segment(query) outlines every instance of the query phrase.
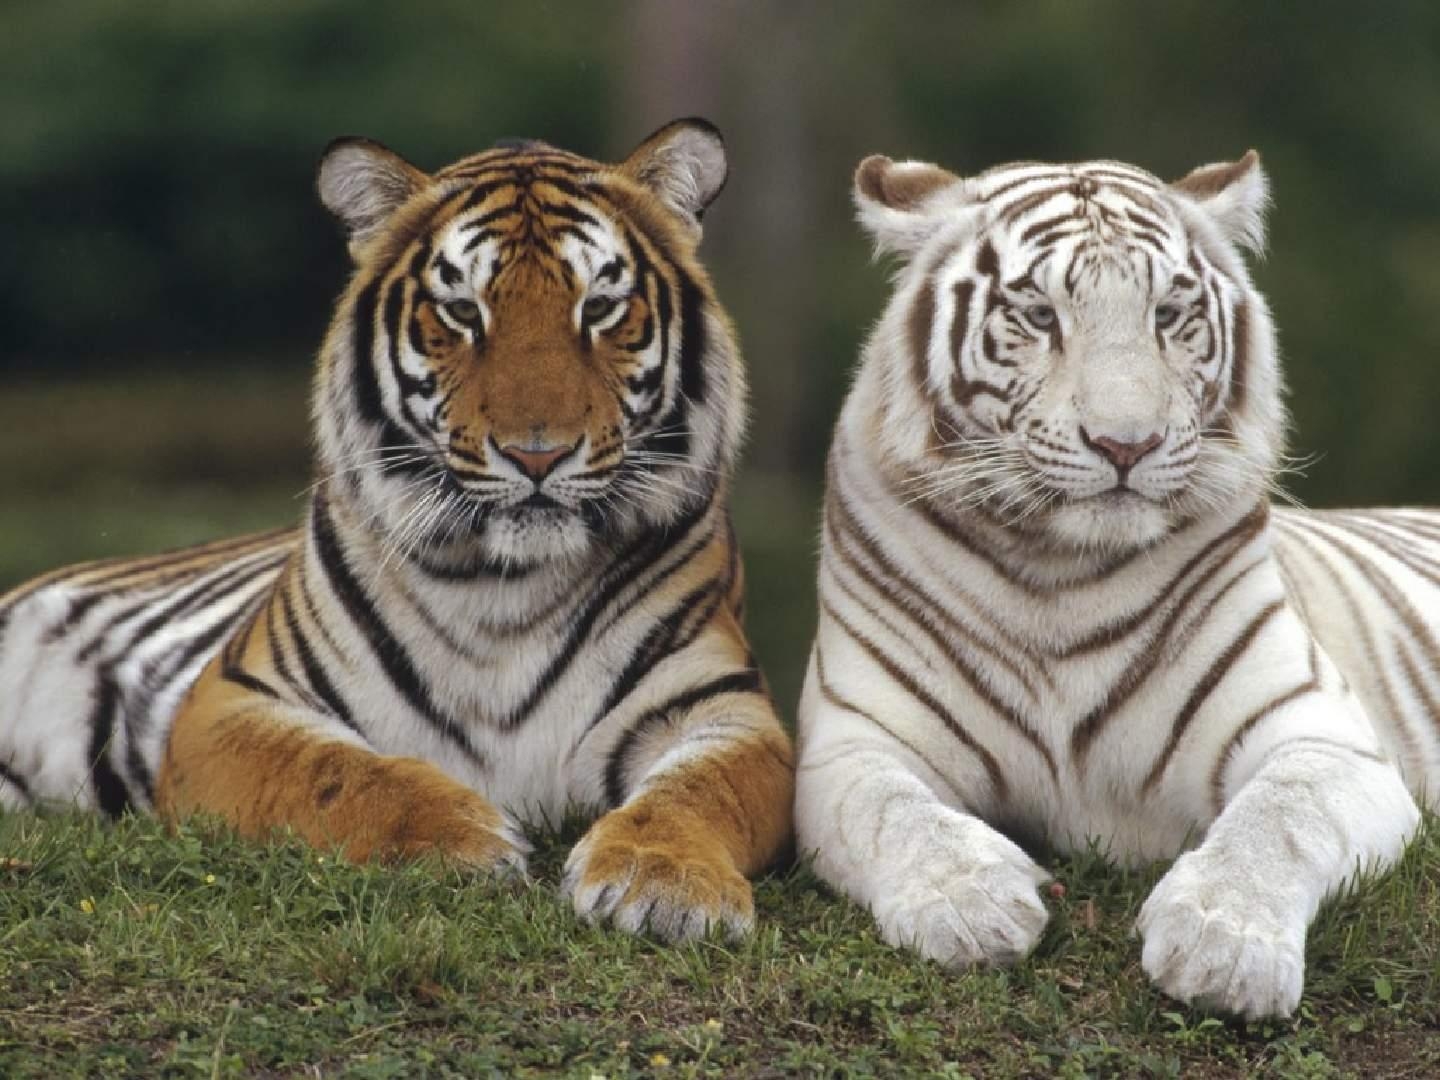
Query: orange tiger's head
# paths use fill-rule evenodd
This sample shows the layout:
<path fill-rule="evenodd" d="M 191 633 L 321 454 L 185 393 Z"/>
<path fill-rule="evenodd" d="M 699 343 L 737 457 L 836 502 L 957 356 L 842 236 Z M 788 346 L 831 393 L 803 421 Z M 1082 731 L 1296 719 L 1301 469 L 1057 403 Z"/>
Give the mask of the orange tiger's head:
<path fill-rule="evenodd" d="M 502 566 L 521 567 L 591 551 L 596 541 L 670 523 L 714 497 L 731 465 L 741 426 L 744 390 L 733 333 L 695 256 L 701 217 L 726 180 L 726 157 L 718 132 L 703 120 L 680 120 L 660 129 L 619 165 L 604 165 L 538 142 L 508 142 L 429 174 L 368 139 L 338 139 L 324 154 L 317 181 L 323 203 L 344 223 L 356 269 L 324 346 L 315 404 L 321 470 L 362 507 L 401 552 L 468 551 Z"/>

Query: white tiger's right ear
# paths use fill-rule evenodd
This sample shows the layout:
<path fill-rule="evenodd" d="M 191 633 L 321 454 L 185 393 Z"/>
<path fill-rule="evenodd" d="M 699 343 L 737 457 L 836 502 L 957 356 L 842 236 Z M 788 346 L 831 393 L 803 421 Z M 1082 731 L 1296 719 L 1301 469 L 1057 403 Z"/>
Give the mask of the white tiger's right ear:
<path fill-rule="evenodd" d="M 854 196 L 860 222 L 873 239 L 878 254 L 893 253 L 908 257 L 934 234 L 936 213 L 968 201 L 968 187 L 962 178 L 938 166 L 914 161 L 896 162 L 882 155 L 872 155 L 861 161 L 855 173 Z"/>
<path fill-rule="evenodd" d="M 344 225 L 352 258 L 371 239 L 399 208 L 428 184 L 429 176 L 378 142 L 360 137 L 343 137 L 331 141 L 322 156 L 317 175 L 317 189 L 322 203 Z"/>

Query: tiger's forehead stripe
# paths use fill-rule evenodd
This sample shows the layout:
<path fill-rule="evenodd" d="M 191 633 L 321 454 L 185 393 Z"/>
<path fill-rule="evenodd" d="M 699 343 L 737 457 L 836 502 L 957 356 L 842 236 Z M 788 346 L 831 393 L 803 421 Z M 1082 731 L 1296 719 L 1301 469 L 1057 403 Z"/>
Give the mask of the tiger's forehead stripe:
<path fill-rule="evenodd" d="M 1037 166 L 1014 170 L 1005 169 L 982 173 L 976 180 L 978 197 L 983 201 L 994 202 L 1024 186 L 1044 182 L 1062 182 L 1071 179 L 1071 173 L 1054 166 Z"/>
<path fill-rule="evenodd" d="M 446 253 L 440 239 L 450 228 L 466 236 L 460 252 L 467 255 L 489 240 L 499 245 L 489 277 L 495 288 L 512 289 L 498 277 L 520 257 L 558 285 L 574 289 L 578 275 L 554 241 L 566 234 L 592 246 L 600 238 L 587 230 L 610 232 L 619 247 L 596 273 L 595 279 L 614 282 L 629 269 L 633 288 L 653 312 L 640 336 L 624 348 L 637 360 L 656 343 L 656 362 L 625 371 L 620 379 L 631 395 L 619 403 L 627 423 L 658 432 L 655 448 L 675 457 L 689 453 L 691 409 L 703 406 L 710 394 L 704 363 L 709 340 L 702 319 L 709 287 L 693 271 L 693 258 L 672 233 L 671 228 L 630 191 L 625 177 L 596 163 L 560 155 L 518 154 L 504 150 L 488 152 L 437 174 L 451 192 L 432 208 L 410 243 L 378 274 L 383 292 L 371 295 L 374 316 L 357 313 L 359 323 L 376 322 L 390 345 L 387 368 L 402 390 L 400 410 L 417 431 L 425 420 L 411 409 L 410 398 L 436 388 L 422 384 L 403 370 L 398 347 L 401 341 L 417 341 L 413 324 L 423 302 L 435 302 L 430 287 L 435 278 L 453 286 L 465 273 Z"/>
<path fill-rule="evenodd" d="M 1012 243 L 1030 255 L 1027 268 L 1006 282 L 1007 287 L 1020 288 L 1034 284 L 1036 269 L 1045 261 L 1058 259 L 1068 261 L 1065 277 L 1067 286 L 1074 284 L 1078 261 L 1100 258 L 1107 253 L 1129 262 L 1138 257 L 1145 262 L 1144 278 L 1157 279 L 1153 255 L 1173 260 L 1180 258 L 1185 245 L 1185 229 L 1176 222 L 1163 220 L 1166 212 L 1144 193 L 1125 184 L 1108 181 L 1077 191 L 1079 182 L 1018 196 L 1014 205 L 1000 209 L 995 220 L 1012 230 Z"/>
<path fill-rule="evenodd" d="M 595 161 L 560 151 L 550 150 L 519 152 L 507 149 L 492 149 L 464 159 L 436 172 L 436 180 L 466 179 L 483 175 L 491 170 L 541 170 L 559 175 L 577 176 L 602 172 L 606 167 Z"/>
<path fill-rule="evenodd" d="M 488 239 L 513 231 L 498 226 L 508 217 L 519 216 L 521 229 L 539 222 L 551 236 L 571 235 L 585 243 L 593 243 L 593 237 L 586 235 L 581 227 L 604 228 L 603 216 L 624 233 L 629 244 L 643 243 L 662 266 L 679 266 L 682 261 L 666 237 L 632 206 L 625 192 L 605 182 L 610 178 L 603 167 L 575 158 L 576 168 L 553 171 L 547 158 L 538 169 L 534 158 L 517 159 L 510 153 L 481 162 L 471 173 L 443 172 L 446 180 L 471 180 L 460 192 L 465 198 L 447 217 L 452 221 L 480 209 L 482 213 L 465 221 L 459 228 L 477 230 L 464 249 L 468 251 Z"/>
<path fill-rule="evenodd" d="M 998 218 L 1013 223 L 1031 211 L 1053 200 L 1070 196 L 1081 206 L 1092 206 L 1102 213 L 1106 212 L 1105 202 L 1122 201 L 1133 206 L 1133 210 L 1157 219 L 1165 213 L 1154 197 L 1162 188 L 1160 181 L 1150 174 L 1116 163 L 1102 161 L 1077 165 L 1028 165 L 1007 167 L 982 173 L 975 180 L 979 200 L 993 207 Z M 1129 205 L 1124 212 L 1132 212 Z"/>
<path fill-rule="evenodd" d="M 500 174 L 484 177 L 473 186 L 460 189 L 438 208 L 423 233 L 432 238 L 453 227 L 466 238 L 458 253 L 467 257 L 484 242 L 495 240 L 501 244 L 495 268 L 512 261 L 522 249 L 548 273 L 574 285 L 574 270 L 555 251 L 551 241 L 568 234 L 587 246 L 595 244 L 597 237 L 585 229 L 604 230 L 601 218 L 583 207 L 597 202 L 587 190 L 572 202 L 572 193 L 580 192 L 574 186 L 547 176 L 527 175 L 521 170 L 507 170 Z M 435 255 L 434 268 L 446 285 L 457 285 L 464 274 L 442 250 Z M 410 264 L 417 275 L 425 270 L 424 261 Z"/>

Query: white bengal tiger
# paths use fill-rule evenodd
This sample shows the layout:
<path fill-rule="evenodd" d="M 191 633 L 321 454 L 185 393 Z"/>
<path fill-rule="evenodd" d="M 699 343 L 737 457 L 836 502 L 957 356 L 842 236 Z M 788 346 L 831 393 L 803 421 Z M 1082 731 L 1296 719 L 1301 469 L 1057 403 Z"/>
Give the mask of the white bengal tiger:
<path fill-rule="evenodd" d="M 1182 854 L 1147 899 L 1139 918 L 1145 971 L 1169 995 L 1247 1017 L 1290 1014 L 1301 996 L 1305 932 L 1321 901 L 1358 869 L 1391 864 L 1418 827 L 1417 804 L 1440 790 L 1440 514 L 1410 510 L 1310 513 L 1269 508 L 1285 422 L 1272 320 L 1241 259 L 1261 249 L 1268 182 L 1253 151 L 1235 163 L 1204 166 L 1172 185 L 1124 163 L 1011 164 L 965 180 L 932 165 L 867 158 L 855 177 L 859 216 L 879 248 L 904 262 L 892 300 L 866 346 L 831 449 L 819 585 L 821 614 L 799 716 L 798 840 L 823 878 L 872 910 L 886 939 L 948 964 L 1007 963 L 1028 954 L 1048 917 L 1036 889 L 1047 875 L 1005 832 L 1071 851 L 1094 838 L 1116 863 L 1133 864 Z"/>

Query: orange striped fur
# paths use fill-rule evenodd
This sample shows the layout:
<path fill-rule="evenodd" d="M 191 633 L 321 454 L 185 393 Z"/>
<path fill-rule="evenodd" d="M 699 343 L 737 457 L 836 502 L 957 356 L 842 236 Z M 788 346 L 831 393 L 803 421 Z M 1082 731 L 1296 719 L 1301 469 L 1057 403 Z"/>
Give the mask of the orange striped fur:
<path fill-rule="evenodd" d="M 676 121 L 612 167 L 535 142 L 498 146 L 429 175 L 368 140 L 337 140 L 321 163 L 319 194 L 345 227 L 356 266 L 321 350 L 314 395 L 318 479 L 302 529 L 163 556 L 58 572 L 0 600 L 0 681 L 12 691 L 0 711 L 0 799 L 8 806 L 70 801 L 111 812 L 152 808 L 172 819 L 209 811 L 255 838 L 281 827 L 358 860 L 437 854 L 477 868 L 524 872 L 523 826 L 557 820 L 573 807 L 599 817 L 568 861 L 566 883 L 580 916 L 675 939 L 748 928 L 753 918 L 748 881 L 784 848 L 791 824 L 791 750 L 740 627 L 742 573 L 726 504 L 744 413 L 744 375 L 731 327 L 696 256 L 701 214 L 726 179 L 720 136 L 704 121 Z"/>

